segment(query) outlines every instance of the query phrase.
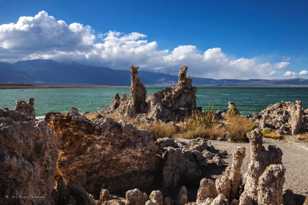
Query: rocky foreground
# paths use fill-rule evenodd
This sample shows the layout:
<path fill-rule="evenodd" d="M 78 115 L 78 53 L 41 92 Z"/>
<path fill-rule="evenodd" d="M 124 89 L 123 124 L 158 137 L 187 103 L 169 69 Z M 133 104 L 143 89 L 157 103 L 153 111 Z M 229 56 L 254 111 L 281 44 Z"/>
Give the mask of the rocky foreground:
<path fill-rule="evenodd" d="M 249 157 L 245 147 L 236 147 L 231 163 L 224 160 L 227 155 L 226 151 L 217 149 L 204 138 L 186 140 L 173 138 L 157 138 L 150 130 L 141 129 L 123 120 L 116 120 L 110 117 L 115 114 L 125 117 L 139 118 L 145 122 L 158 121 L 180 121 L 194 112 L 200 110 L 196 105 L 195 89 L 186 74 L 187 67 L 181 67 L 178 84 L 150 96 L 146 96 L 146 90 L 138 76 L 138 68 L 132 67 L 131 96 L 116 96 L 111 106 L 92 119 L 73 108 L 68 113 L 48 113 L 43 120 L 35 120 L 34 100 L 17 102 L 16 110 L 0 109 L 0 204 L 15 205 L 126 205 L 182 205 L 186 204 L 205 205 L 277 205 L 284 204 L 291 205 L 304 204 L 305 196 L 300 197 L 289 190 L 284 189 L 286 170 L 282 162 L 283 153 L 280 148 L 272 145 L 264 147 L 262 129 L 266 128 L 292 134 L 302 132 L 305 128 L 305 112 L 299 103 L 289 104 L 287 109 L 283 106 L 273 107 L 252 117 L 257 124 L 256 128 L 247 134 L 249 141 Z M 239 114 L 234 105 L 230 103 L 230 110 L 218 115 L 235 115 Z M 247 166 L 244 174 L 242 166 Z M 248 165 L 242 164 L 247 161 Z"/>

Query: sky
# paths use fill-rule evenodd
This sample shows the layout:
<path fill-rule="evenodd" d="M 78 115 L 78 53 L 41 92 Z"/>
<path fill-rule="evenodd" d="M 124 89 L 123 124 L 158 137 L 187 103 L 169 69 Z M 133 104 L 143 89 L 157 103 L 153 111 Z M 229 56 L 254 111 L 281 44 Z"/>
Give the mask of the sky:
<path fill-rule="evenodd" d="M 127 69 L 132 64 L 140 65 L 140 69 L 175 74 L 179 65 L 184 64 L 188 65 L 190 75 L 199 77 L 244 79 L 255 78 L 275 79 L 280 78 L 308 78 L 308 1 L 302 0 L 248 0 L 221 1 L 199 0 L 98 0 L 93 1 L 61 0 L 0 0 L 0 61 L 7 61 L 11 62 L 30 59 L 52 59 L 60 61 L 75 61 L 87 64 L 108 66 L 114 69 Z"/>

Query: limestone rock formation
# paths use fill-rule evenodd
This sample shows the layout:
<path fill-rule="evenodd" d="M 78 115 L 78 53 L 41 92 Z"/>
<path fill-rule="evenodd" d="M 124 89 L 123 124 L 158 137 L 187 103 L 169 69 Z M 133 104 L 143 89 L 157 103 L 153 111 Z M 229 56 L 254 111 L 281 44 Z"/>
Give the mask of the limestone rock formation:
<path fill-rule="evenodd" d="M 53 205 L 52 193 L 54 186 L 54 177 L 56 170 L 57 151 L 55 139 L 44 121 L 35 120 L 33 101 L 31 98 L 29 102 L 19 101 L 16 106 L 16 110 L 0 109 L 0 186 L 0 203 L 4 205 L 38 205 L 40 204 Z"/>
<path fill-rule="evenodd" d="M 179 73 L 179 77 L 178 81 L 176 85 L 172 87 L 168 87 L 154 94 L 149 99 L 149 118 L 159 119 L 165 121 L 174 121 L 182 119 L 187 116 L 191 114 L 193 111 L 197 109 L 196 102 L 196 88 L 192 86 L 192 79 L 187 77 L 187 72 L 188 66 L 181 66 Z"/>
<path fill-rule="evenodd" d="M 239 187 L 241 183 L 241 168 L 243 160 L 245 156 L 245 148 L 243 147 L 239 147 L 233 155 L 233 158 L 231 166 L 228 166 L 224 173 L 221 177 L 216 180 L 216 188 L 218 192 L 224 194 L 228 199 L 232 199 L 238 197 L 239 189 Z"/>
<path fill-rule="evenodd" d="M 249 136 L 250 138 L 250 147 L 251 153 L 249 166 L 246 174 L 245 181 L 242 180 L 241 167 L 245 154 L 245 149 L 240 147 L 236 151 L 233 155 L 233 159 L 231 165 L 228 166 L 223 174 L 215 181 L 216 188 L 215 190 L 214 182 L 208 179 L 204 179 L 200 182 L 200 186 L 197 195 L 196 205 L 202 205 L 206 204 L 211 205 L 222 205 L 227 204 L 233 205 L 237 204 L 242 205 L 267 205 L 272 204 L 274 205 L 283 204 L 283 187 L 285 170 L 281 162 L 282 154 L 281 149 L 269 145 L 267 149 L 262 145 L 262 137 L 260 130 L 256 129 L 251 132 Z M 243 184 L 244 186 L 244 190 L 240 189 Z"/>
<path fill-rule="evenodd" d="M 240 113 L 236 106 L 237 105 L 233 102 L 228 102 L 228 108 L 226 114 L 226 116 L 232 116 L 239 115 Z"/>
<path fill-rule="evenodd" d="M 215 157 L 221 159 L 224 153 L 221 153 L 213 147 L 208 144 L 206 140 L 199 138 L 192 140 L 188 143 L 173 140 L 173 139 L 164 138 L 158 140 L 157 144 L 158 143 L 162 152 L 162 157 L 163 163 L 162 172 L 163 184 L 162 184 L 164 191 L 169 190 L 176 190 L 179 186 L 184 185 L 191 185 L 195 184 L 198 185 L 199 181 L 209 173 L 211 169 L 211 165 L 215 169 L 223 168 L 223 163 L 216 164 L 216 161 L 212 160 Z"/>
<path fill-rule="evenodd" d="M 262 143 L 262 136 L 260 130 L 256 129 L 251 132 L 249 136 L 250 142 L 250 148 L 251 152 L 250 161 L 246 175 L 245 185 L 244 190 L 240 197 L 240 205 L 253 204 L 258 203 L 258 198 L 259 197 L 258 189 L 265 190 L 260 187 L 258 183 L 262 174 L 264 174 L 265 170 L 270 166 L 274 164 L 282 165 L 282 153 L 280 149 L 271 145 L 266 150 Z M 274 179 L 268 180 L 267 177 L 271 177 L 266 174 L 262 177 L 266 179 L 263 180 L 262 187 L 267 186 L 272 186 L 269 184 L 263 184 L 270 181 L 272 183 L 276 183 L 280 184 L 281 180 L 284 181 L 280 178 L 284 177 L 284 171 L 282 173 L 278 175 L 281 177 L 275 177 Z M 276 200 L 275 204 L 279 203 L 278 197 L 272 200 Z M 278 188 L 276 195 L 279 195 L 280 190 Z M 271 194 L 268 191 L 267 194 Z M 264 193 L 261 194 L 265 195 Z M 282 192 L 281 195 L 282 198 Z"/>
<path fill-rule="evenodd" d="M 147 195 L 139 190 L 139 189 L 135 188 L 137 189 L 129 190 L 127 191 L 125 195 L 125 199 L 126 199 L 125 205 L 144 205 L 147 200 Z"/>
<path fill-rule="evenodd" d="M 164 201 L 164 198 L 162 192 L 158 190 L 154 191 L 152 191 L 149 197 L 149 201 L 151 201 L 147 204 L 159 205 L 163 205 Z"/>
<path fill-rule="evenodd" d="M 143 84 L 139 78 L 138 75 L 138 71 L 139 67 L 132 65 L 131 68 L 131 88 L 132 102 L 135 114 L 147 112 L 146 111 L 147 107 L 146 100 L 146 90 Z"/>
<path fill-rule="evenodd" d="M 104 202 L 108 201 L 110 198 L 110 193 L 108 189 L 102 189 L 100 193 L 99 203 L 102 204 Z"/>
<path fill-rule="evenodd" d="M 303 111 L 302 102 L 298 100 L 296 101 L 295 101 L 294 105 L 291 106 L 290 111 L 291 117 L 290 121 L 291 129 L 291 134 L 293 135 L 298 134 L 301 130 L 302 132 L 303 120 Z"/>
<path fill-rule="evenodd" d="M 111 106 L 112 110 L 113 110 L 117 109 L 120 105 L 121 102 L 121 98 L 119 94 L 116 94 L 113 99 L 112 101 L 112 105 Z"/>
<path fill-rule="evenodd" d="M 228 199 L 221 193 L 219 194 L 218 195 L 213 201 L 212 201 L 210 205 L 228 205 L 229 203 L 228 204 Z"/>
<path fill-rule="evenodd" d="M 29 101 L 30 102 L 22 101 L 24 100 L 17 101 L 15 109 L 17 112 L 22 113 L 26 116 L 32 119 L 35 119 L 35 115 L 34 102 L 34 98 L 30 98 Z"/>
<path fill-rule="evenodd" d="M 217 195 L 217 191 L 216 189 L 214 180 L 206 178 L 204 178 L 200 181 L 200 185 L 197 193 L 197 197 L 196 202 L 199 203 L 205 202 L 208 198 L 212 198 L 212 199 L 216 197 Z"/>
<path fill-rule="evenodd" d="M 187 66 L 181 66 L 179 73 L 179 78 L 177 84 L 171 87 L 168 87 L 150 96 L 146 97 L 146 90 L 144 86 L 138 76 L 138 66 L 131 66 L 131 96 L 127 96 L 125 95 L 121 97 L 117 94 L 114 98 L 111 106 L 104 110 L 103 109 L 103 113 L 119 113 L 125 116 L 131 116 L 142 115 L 146 119 L 168 121 L 173 121 L 180 120 L 189 115 L 195 110 L 197 109 L 196 102 L 196 88 L 192 86 L 192 79 L 187 77 Z"/>
<path fill-rule="evenodd" d="M 153 138 L 147 131 L 140 131 L 132 126 L 118 123 L 109 118 L 106 119 L 102 118 L 95 121 L 91 121 L 78 113 L 74 112 L 64 113 L 48 113 L 45 118 L 50 128 L 54 131 L 60 151 L 58 166 L 62 173 L 65 180 L 70 184 L 76 184 L 80 185 L 97 198 L 102 188 L 106 188 L 113 193 L 123 192 L 129 189 L 137 187 L 143 190 L 148 190 L 154 183 L 159 160 L 156 154 L 158 151 L 158 147 L 155 143 Z"/>
<path fill-rule="evenodd" d="M 280 134 L 297 134 L 304 131 L 308 130 L 307 124 L 308 126 L 308 116 L 306 119 L 306 114 L 304 113 L 303 108 L 301 101 L 296 101 L 294 102 L 284 102 L 273 104 L 254 116 L 253 115 L 253 119 L 259 127 L 261 129 L 270 129 L 276 131 Z"/>
<path fill-rule="evenodd" d="M 260 177 L 258 183 L 258 204 L 267 205 L 279 205 L 283 204 L 283 189 L 285 169 L 282 164 L 274 164 L 269 166 L 268 166 Z"/>

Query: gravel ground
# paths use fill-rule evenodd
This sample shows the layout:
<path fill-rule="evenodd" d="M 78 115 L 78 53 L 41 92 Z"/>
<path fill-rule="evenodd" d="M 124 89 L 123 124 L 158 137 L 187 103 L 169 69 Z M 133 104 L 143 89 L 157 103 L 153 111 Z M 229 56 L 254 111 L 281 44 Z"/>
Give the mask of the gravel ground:
<path fill-rule="evenodd" d="M 286 168 L 286 180 L 284 188 L 293 190 L 296 194 L 308 195 L 308 144 L 302 143 L 298 143 L 291 140 L 286 140 L 280 141 L 265 139 L 264 141 L 264 145 L 268 145 L 270 144 L 278 146 L 283 152 L 283 163 Z M 237 146 L 242 146 L 246 147 L 246 155 L 243 166 L 243 172 L 247 169 L 248 162 L 250 154 L 249 145 L 248 143 L 235 143 L 219 141 L 215 141 L 211 140 L 210 142 L 218 149 L 222 150 L 226 150 L 228 153 L 228 158 L 225 160 L 228 162 L 231 160 L 233 151 L 235 150 Z"/>

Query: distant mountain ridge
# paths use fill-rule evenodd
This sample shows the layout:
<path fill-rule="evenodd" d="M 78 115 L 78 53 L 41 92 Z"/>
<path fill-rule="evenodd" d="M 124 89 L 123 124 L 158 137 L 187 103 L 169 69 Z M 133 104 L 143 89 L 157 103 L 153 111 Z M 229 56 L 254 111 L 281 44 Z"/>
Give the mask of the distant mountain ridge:
<path fill-rule="evenodd" d="M 85 84 L 118 85 L 129 85 L 130 81 L 130 75 L 128 70 L 114 70 L 107 67 L 101 67 L 81 64 L 75 62 L 67 63 L 50 60 L 29 60 L 27 61 L 21 61 L 14 63 L 10 63 L 0 62 L 0 83 L 20 83 L 43 84 Z M 308 80 L 304 79 L 269 80 L 255 79 L 243 80 L 229 79 L 192 78 L 195 85 L 222 86 L 308 86 Z M 162 85 L 171 84 L 177 81 L 177 76 L 167 74 L 145 71 L 141 70 L 139 75 L 143 82 L 148 85 Z"/>

